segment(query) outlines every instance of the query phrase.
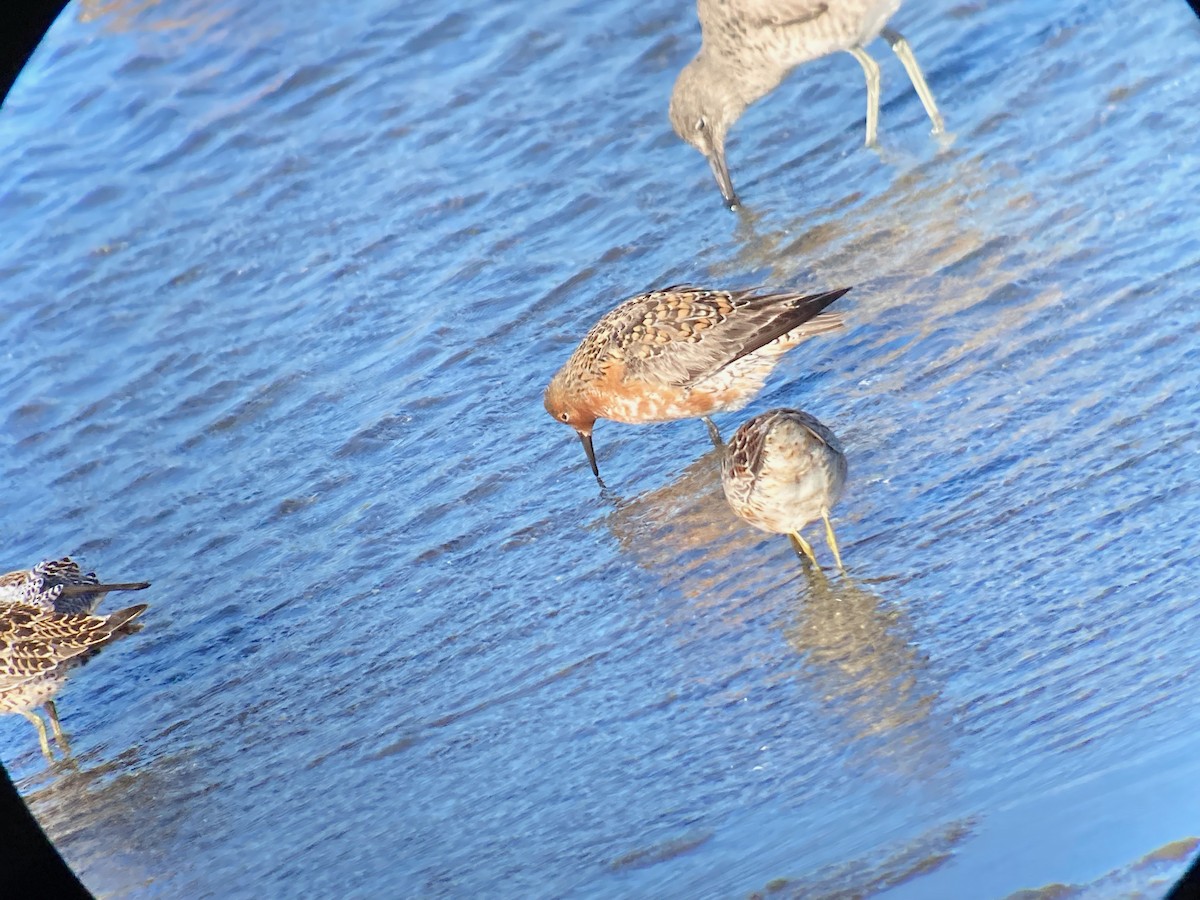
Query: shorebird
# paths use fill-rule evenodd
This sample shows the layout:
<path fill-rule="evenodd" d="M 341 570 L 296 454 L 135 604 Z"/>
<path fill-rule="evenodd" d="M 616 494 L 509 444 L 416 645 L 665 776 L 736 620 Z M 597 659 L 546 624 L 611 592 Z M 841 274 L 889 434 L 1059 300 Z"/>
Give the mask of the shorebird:
<path fill-rule="evenodd" d="M 908 42 L 897 32 L 884 26 L 901 5 L 899 0 L 700 0 L 697 5 L 702 34 L 702 48 L 676 78 L 668 112 L 675 132 L 707 158 L 726 204 L 734 210 L 739 204 L 726 164 L 724 147 L 726 134 L 748 106 L 772 92 L 796 66 L 838 51 L 852 53 L 865 72 L 867 87 L 866 146 L 876 145 L 880 87 L 880 67 L 863 48 L 881 34 L 902 63 L 928 115 L 935 134 L 944 132 L 944 122 Z"/>
<path fill-rule="evenodd" d="M 76 562 L 67 556 L 57 560 L 43 560 L 30 569 L 13 571 L 0 576 L 0 603 L 22 603 L 61 613 L 92 613 L 109 591 L 133 591 L 148 588 L 149 582 L 116 583 L 102 584 L 94 572 L 84 573 Z"/>
<path fill-rule="evenodd" d="M 726 498 L 734 512 L 751 525 L 764 531 L 788 535 L 797 551 L 805 555 L 819 568 L 813 549 L 800 533 L 804 526 L 818 519 L 824 520 L 827 541 L 839 569 L 844 569 L 829 515 L 830 509 L 840 497 L 847 473 L 847 463 L 840 442 L 826 426 L 810 414 L 796 409 L 777 408 L 756 416 L 739 427 L 728 444 L 722 464 L 722 483 Z"/>
<path fill-rule="evenodd" d="M 726 291 L 687 285 L 677 285 L 632 297 L 606 314 L 594 325 L 545 390 L 544 403 L 549 414 L 577 431 L 595 477 L 600 478 L 592 441 L 593 426 L 600 417 L 634 425 L 697 417 L 703 418 L 716 445 L 721 437 L 710 417 L 713 413 L 739 410 L 758 393 L 781 356 L 807 337 L 841 327 L 841 316 L 821 312 L 851 288 L 809 295 L 788 292 Z"/>
<path fill-rule="evenodd" d="M 35 711 L 39 706 L 46 710 L 60 748 L 65 750 L 67 746 L 53 699 L 64 685 L 71 669 L 83 663 L 108 643 L 139 630 L 141 625 L 133 620 L 148 608 L 138 604 L 105 616 L 50 611 L 39 605 L 17 602 L 0 603 L 0 713 L 20 713 L 36 727 L 42 751 L 48 759 L 53 759 L 44 722 Z"/>

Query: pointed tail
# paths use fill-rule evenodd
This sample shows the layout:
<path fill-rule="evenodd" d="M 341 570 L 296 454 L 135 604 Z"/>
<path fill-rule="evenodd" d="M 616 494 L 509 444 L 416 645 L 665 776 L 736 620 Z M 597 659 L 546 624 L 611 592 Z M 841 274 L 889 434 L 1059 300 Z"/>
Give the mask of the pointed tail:
<path fill-rule="evenodd" d="M 136 633 L 142 629 L 143 623 L 133 621 L 148 609 L 148 604 L 137 604 L 109 614 L 106 618 L 106 623 L 111 629 L 113 638 Z"/>

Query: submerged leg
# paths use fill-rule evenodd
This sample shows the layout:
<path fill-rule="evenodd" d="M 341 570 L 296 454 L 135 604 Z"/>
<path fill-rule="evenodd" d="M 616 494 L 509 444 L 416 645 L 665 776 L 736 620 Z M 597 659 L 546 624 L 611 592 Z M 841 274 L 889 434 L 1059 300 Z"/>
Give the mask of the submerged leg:
<path fill-rule="evenodd" d="M 877 144 L 877 130 L 879 110 L 880 86 L 880 70 L 878 65 L 873 59 L 863 48 L 856 46 L 849 48 L 849 52 L 858 60 L 864 71 L 867 87 L 866 146 L 873 147 Z"/>
<path fill-rule="evenodd" d="M 51 723 L 56 742 L 63 752 L 69 752 L 70 748 L 65 734 L 62 729 L 54 700 L 49 700 L 44 705 Z"/>
<path fill-rule="evenodd" d="M 937 107 L 933 96 L 909 44 L 901 34 L 889 28 L 885 28 L 881 33 L 903 65 L 933 125 L 932 134 L 942 134 L 945 130 L 944 121 Z"/>
<path fill-rule="evenodd" d="M 829 515 L 828 509 L 822 509 L 822 516 L 825 526 L 827 542 L 832 551 L 837 565 L 840 570 L 845 574 L 845 570 Z"/>
<path fill-rule="evenodd" d="M 792 532 L 787 535 L 797 552 L 802 554 L 807 557 L 819 571 L 820 566 L 810 545 L 798 532 Z"/>
<path fill-rule="evenodd" d="M 33 712 L 23 709 L 22 714 L 34 725 L 37 730 L 42 751 L 48 760 L 54 761 L 54 757 L 51 752 L 45 726 L 41 718 Z"/>
<path fill-rule="evenodd" d="M 703 416 L 702 418 L 708 429 L 710 437 L 715 447 L 722 448 L 724 444 L 718 428 L 709 416 Z"/>

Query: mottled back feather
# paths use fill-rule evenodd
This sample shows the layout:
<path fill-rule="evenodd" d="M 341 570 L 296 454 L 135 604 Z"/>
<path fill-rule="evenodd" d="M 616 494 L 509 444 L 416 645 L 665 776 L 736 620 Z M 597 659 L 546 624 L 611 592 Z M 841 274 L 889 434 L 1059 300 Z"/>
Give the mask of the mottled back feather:
<path fill-rule="evenodd" d="M 36 606 L 24 604 L 0 603 L 0 691 L 11 689 L 34 677 L 50 671 L 65 663 L 79 663 L 114 639 L 138 630 L 138 624 L 132 621 L 149 607 L 143 604 L 129 607 L 106 616 L 97 616 L 51 612 Z"/>
<path fill-rule="evenodd" d="M 680 386 L 699 381 L 810 321 L 850 288 L 812 295 L 713 290 L 687 285 L 676 285 L 632 298 L 603 317 L 584 340 L 568 365 L 598 377 L 610 363 L 623 363 L 626 380 L 651 379 Z"/>

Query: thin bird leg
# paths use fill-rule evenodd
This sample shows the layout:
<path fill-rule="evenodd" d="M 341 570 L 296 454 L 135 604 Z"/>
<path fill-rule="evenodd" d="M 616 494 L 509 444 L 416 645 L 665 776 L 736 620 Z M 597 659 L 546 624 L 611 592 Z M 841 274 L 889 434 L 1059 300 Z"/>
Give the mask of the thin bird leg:
<path fill-rule="evenodd" d="M 807 541 L 797 532 L 790 532 L 788 536 L 797 552 L 807 557 L 818 570 L 820 569 L 813 550 Z"/>
<path fill-rule="evenodd" d="M 839 549 L 831 522 L 828 510 L 823 508 L 821 513 L 825 526 L 827 542 L 833 553 L 837 566 L 845 574 L 845 569 L 841 559 Z"/>
<path fill-rule="evenodd" d="M 37 729 L 42 752 L 48 760 L 53 761 L 55 758 L 51 752 L 47 734 L 44 724 L 40 717 L 31 711 L 23 710 L 22 713 Z"/>
<path fill-rule="evenodd" d="M 51 723 L 56 742 L 60 748 L 65 752 L 69 752 L 70 748 L 61 726 L 57 712 L 56 705 L 53 700 L 49 700 L 43 705 L 46 710 Z"/>
<path fill-rule="evenodd" d="M 932 133 L 936 135 L 945 132 L 944 121 L 937 107 L 932 93 L 926 81 L 910 46 L 903 36 L 890 28 L 884 28 L 881 33 L 903 65 L 933 125 Z"/>
<path fill-rule="evenodd" d="M 873 59 L 863 48 L 857 46 L 849 48 L 849 52 L 858 60 L 864 71 L 867 85 L 866 146 L 873 147 L 877 145 L 877 134 L 880 92 L 880 70 L 878 65 Z"/>
<path fill-rule="evenodd" d="M 710 417 L 706 416 L 701 416 L 708 429 L 710 438 L 717 449 L 722 448 L 724 445 L 721 435 L 717 427 Z"/>

